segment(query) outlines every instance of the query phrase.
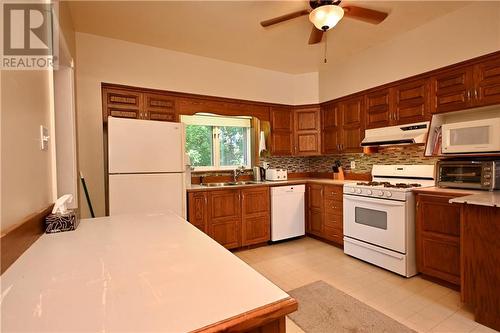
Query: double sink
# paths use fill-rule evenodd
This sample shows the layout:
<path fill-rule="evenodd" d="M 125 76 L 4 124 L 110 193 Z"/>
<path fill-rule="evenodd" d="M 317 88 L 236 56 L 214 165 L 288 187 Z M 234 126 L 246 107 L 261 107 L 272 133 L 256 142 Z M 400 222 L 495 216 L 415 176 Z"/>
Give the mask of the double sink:
<path fill-rule="evenodd" d="M 212 187 L 234 186 L 245 185 L 256 184 L 260 184 L 264 182 L 260 181 L 238 181 L 236 182 L 230 182 L 210 183 L 202 183 L 200 184 L 201 186 Z"/>

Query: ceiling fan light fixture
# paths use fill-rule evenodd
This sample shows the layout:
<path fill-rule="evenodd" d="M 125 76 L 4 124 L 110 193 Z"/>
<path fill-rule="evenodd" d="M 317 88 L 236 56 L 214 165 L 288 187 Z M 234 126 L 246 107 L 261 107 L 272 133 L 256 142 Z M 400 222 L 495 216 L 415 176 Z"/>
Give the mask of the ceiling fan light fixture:
<path fill-rule="evenodd" d="M 344 14 L 344 10 L 340 6 L 336 5 L 325 5 L 318 7 L 311 11 L 309 15 L 309 19 L 314 25 L 318 30 L 326 31 L 334 27 L 342 18 Z"/>

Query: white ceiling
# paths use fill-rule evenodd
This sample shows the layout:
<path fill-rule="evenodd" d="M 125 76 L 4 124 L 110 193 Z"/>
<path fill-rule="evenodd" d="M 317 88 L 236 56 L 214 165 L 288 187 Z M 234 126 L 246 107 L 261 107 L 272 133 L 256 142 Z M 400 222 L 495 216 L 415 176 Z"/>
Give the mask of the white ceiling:
<path fill-rule="evenodd" d="M 76 31 L 89 33 L 227 61 L 290 73 L 303 73 L 317 71 L 323 59 L 324 42 L 314 45 L 307 44 L 312 25 L 306 15 L 268 28 L 261 28 L 259 21 L 309 7 L 307 1 L 93 1 L 71 1 L 70 6 Z M 339 61 L 355 53 L 405 32 L 467 4 L 467 2 L 443 1 L 344 1 L 343 5 L 354 4 L 389 12 L 388 18 L 378 26 L 347 18 L 343 19 L 336 27 L 328 32 L 328 61 Z"/>

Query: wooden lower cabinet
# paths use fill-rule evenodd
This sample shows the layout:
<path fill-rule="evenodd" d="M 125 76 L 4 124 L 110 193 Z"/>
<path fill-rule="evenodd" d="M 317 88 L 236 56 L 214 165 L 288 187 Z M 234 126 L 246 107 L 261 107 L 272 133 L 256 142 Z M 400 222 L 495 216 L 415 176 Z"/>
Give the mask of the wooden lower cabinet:
<path fill-rule="evenodd" d="M 252 245 L 266 242 L 270 240 L 270 204 L 269 187 L 260 187 L 258 188 L 241 189 L 242 220 L 242 246 Z"/>
<path fill-rule="evenodd" d="M 343 245 L 343 185 L 338 185 L 307 184 L 307 214 L 306 229 L 307 233 L 315 236 L 335 243 L 339 245 Z"/>
<path fill-rule="evenodd" d="M 462 234 L 461 243 L 462 254 L 461 258 L 462 268 L 462 300 L 473 308 L 475 319 L 479 323 L 500 331 L 500 243 L 499 239 L 500 231 L 500 208 L 465 204 L 461 204 L 461 219 L 461 230 Z"/>
<path fill-rule="evenodd" d="M 246 189 L 212 190 L 188 193 L 188 221 L 206 233 L 212 238 L 225 247 L 229 249 L 234 249 L 239 247 L 264 243 L 270 240 L 270 200 L 268 187 L 254 187 Z"/>
<path fill-rule="evenodd" d="M 192 192 L 188 193 L 188 216 L 189 222 L 205 233 L 207 232 L 208 211 L 207 207 L 208 203 L 208 196 L 207 192 L 203 191 L 204 192 Z"/>
<path fill-rule="evenodd" d="M 439 279 L 455 285 L 460 285 L 460 207 L 449 203 L 450 199 L 462 195 L 438 193 L 440 194 L 428 194 L 418 193 L 417 198 L 416 227 L 416 240 L 417 268 L 419 272 L 431 277 Z"/>
<path fill-rule="evenodd" d="M 217 191 L 210 191 L 208 194 L 208 235 L 222 245 L 229 249 L 237 248 L 241 246 L 241 216 L 240 197 L 241 195 L 239 190 L 221 190 Z"/>

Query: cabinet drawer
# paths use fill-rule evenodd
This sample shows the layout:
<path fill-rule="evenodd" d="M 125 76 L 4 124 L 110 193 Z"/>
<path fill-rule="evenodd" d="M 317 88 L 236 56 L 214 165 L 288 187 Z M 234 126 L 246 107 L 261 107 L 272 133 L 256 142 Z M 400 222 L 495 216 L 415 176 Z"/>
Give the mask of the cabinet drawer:
<path fill-rule="evenodd" d="M 324 202 L 324 206 L 325 212 L 332 214 L 338 214 L 342 215 L 343 211 L 343 202 L 341 201 L 335 200 L 329 199 L 331 200 L 325 200 Z"/>
<path fill-rule="evenodd" d="M 340 201 L 342 201 L 343 197 L 343 186 L 327 185 L 324 186 L 324 191 L 325 199 L 330 199 Z"/>
<path fill-rule="evenodd" d="M 344 244 L 343 243 L 343 233 L 342 229 L 329 227 L 325 225 L 324 230 L 323 237 L 340 245 Z"/>
<path fill-rule="evenodd" d="M 325 227 L 335 228 L 340 229 L 341 232 L 343 228 L 343 216 L 340 214 L 331 214 L 325 213 L 324 221 Z"/>

